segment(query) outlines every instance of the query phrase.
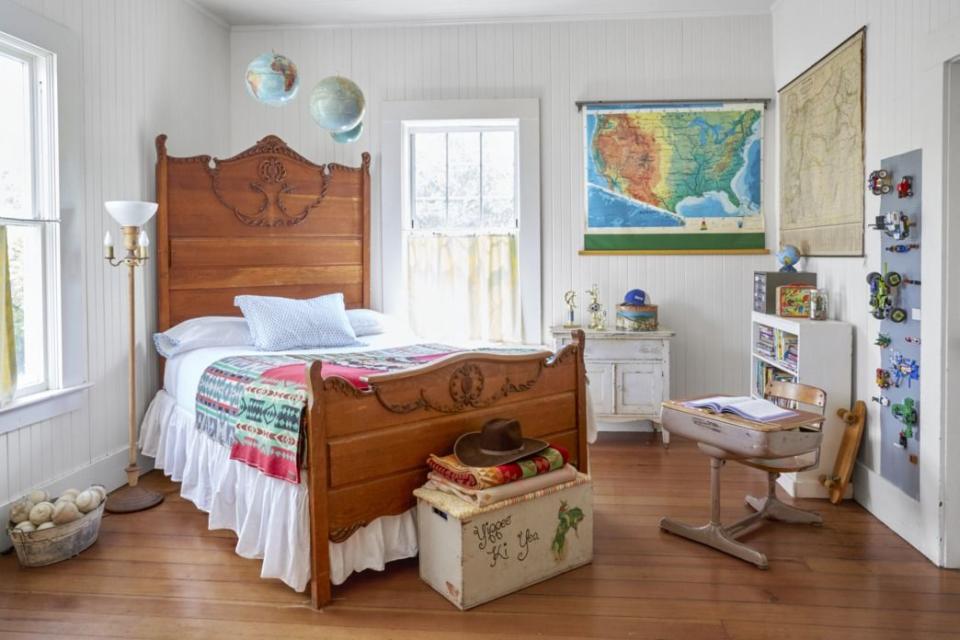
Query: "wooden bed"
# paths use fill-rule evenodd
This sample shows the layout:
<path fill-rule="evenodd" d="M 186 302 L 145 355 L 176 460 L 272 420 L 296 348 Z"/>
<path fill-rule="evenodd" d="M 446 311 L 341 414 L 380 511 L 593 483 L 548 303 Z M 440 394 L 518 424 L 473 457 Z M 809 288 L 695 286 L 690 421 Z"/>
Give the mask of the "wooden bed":
<path fill-rule="evenodd" d="M 166 135 L 157 136 L 157 252 L 159 331 L 199 315 L 239 315 L 232 299 L 242 293 L 304 298 L 343 291 L 348 307 L 370 307 L 370 155 L 364 152 L 361 166 L 317 165 L 293 151 L 280 139 L 271 135 L 234 157 L 219 161 L 208 156 L 172 157 L 166 153 Z M 572 461 L 582 471 L 587 470 L 587 424 L 582 332 L 577 332 L 575 342 L 557 353 L 543 352 L 520 355 L 460 353 L 415 369 L 370 377 L 370 390 L 359 391 L 341 377 L 324 378 L 320 361 L 311 365 L 306 458 L 311 523 L 311 597 L 318 608 L 332 599 L 327 541 L 339 542 L 380 516 L 401 514 L 415 504 L 411 491 L 426 480 L 425 458 L 432 452 L 449 452 L 456 438 L 495 417 L 517 417 L 527 436 L 543 438 L 569 448 Z"/>

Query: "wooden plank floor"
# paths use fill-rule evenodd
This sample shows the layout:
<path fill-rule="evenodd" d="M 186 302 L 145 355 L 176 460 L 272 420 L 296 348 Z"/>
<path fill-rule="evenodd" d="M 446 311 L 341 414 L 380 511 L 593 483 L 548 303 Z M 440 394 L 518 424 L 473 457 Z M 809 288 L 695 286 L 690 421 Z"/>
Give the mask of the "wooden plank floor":
<path fill-rule="evenodd" d="M 675 638 L 686 640 L 760 639 L 801 640 L 828 638 L 886 640 L 960 637 L 960 572 L 939 570 L 877 520 L 851 501 L 837 508 L 821 501 L 801 501 L 802 505 L 820 509 L 826 519 L 823 528 L 773 524 L 752 535 L 751 542 L 770 556 L 770 570 L 764 571 L 658 530 L 659 517 L 669 515 L 693 522 L 705 521 L 708 513 L 708 465 L 692 444 L 678 440 L 666 451 L 648 436 L 608 434 L 592 448 L 595 487 L 596 553 L 595 563 L 462 614 L 418 580 L 416 560 L 392 563 L 385 573 L 367 572 L 334 589 L 335 602 L 321 613 L 310 610 L 306 598 L 278 582 L 259 579 L 259 562 L 236 557 L 232 532 L 206 530 L 206 516 L 178 495 L 178 486 L 154 471 L 143 482 L 167 493 L 167 502 L 150 512 L 105 517 L 99 542 L 74 560 L 42 569 L 22 570 L 12 555 L 0 557 L 0 638 L 85 637 L 158 638 L 432 638 L 508 636 Z M 764 491 L 764 475 L 731 463 L 723 471 L 724 513 L 728 521 L 746 512 L 741 496 Z"/>

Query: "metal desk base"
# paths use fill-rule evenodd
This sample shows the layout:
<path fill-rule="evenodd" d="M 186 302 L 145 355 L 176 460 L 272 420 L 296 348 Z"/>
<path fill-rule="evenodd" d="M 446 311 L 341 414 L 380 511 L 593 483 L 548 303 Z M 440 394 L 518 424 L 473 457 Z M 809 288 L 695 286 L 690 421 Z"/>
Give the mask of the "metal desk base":
<path fill-rule="evenodd" d="M 819 514 L 794 507 L 781 502 L 775 498 L 775 475 L 769 475 L 770 491 L 767 497 L 761 498 L 746 496 L 746 503 L 757 511 L 726 527 L 720 521 L 720 470 L 725 463 L 725 459 L 710 455 L 711 473 L 711 518 L 709 523 L 698 527 L 686 524 L 667 518 L 660 519 L 660 528 L 668 532 L 708 546 L 753 564 L 762 569 L 769 568 L 766 555 L 738 541 L 738 538 L 757 529 L 767 520 L 773 520 L 791 523 L 822 524 L 822 519 Z M 706 452 L 707 448 L 700 446 Z"/>

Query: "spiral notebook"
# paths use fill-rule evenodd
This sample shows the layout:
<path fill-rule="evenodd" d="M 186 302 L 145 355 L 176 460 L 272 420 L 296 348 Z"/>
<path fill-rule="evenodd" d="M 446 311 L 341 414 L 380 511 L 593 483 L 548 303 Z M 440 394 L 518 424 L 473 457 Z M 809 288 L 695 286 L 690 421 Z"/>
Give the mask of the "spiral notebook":
<path fill-rule="evenodd" d="M 797 412 L 780 407 L 772 402 L 764 399 L 758 399 L 747 396 L 734 397 L 728 396 L 716 396 L 685 402 L 686 406 L 708 410 L 714 413 L 730 413 L 752 421 L 761 422 L 770 422 L 798 415 Z"/>

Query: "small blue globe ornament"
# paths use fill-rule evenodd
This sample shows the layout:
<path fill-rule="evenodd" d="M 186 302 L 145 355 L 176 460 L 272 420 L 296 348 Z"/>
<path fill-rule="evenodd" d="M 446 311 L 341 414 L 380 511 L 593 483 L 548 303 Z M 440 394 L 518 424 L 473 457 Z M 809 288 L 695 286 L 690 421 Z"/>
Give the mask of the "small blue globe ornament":
<path fill-rule="evenodd" d="M 328 130 L 333 133 L 345 133 L 355 129 L 361 122 L 365 113 L 365 99 L 361 90 L 352 80 L 339 76 L 330 76 L 318 82 L 311 94 L 309 101 L 309 108 L 312 118 L 319 126 Z"/>
<path fill-rule="evenodd" d="M 357 126 L 350 130 L 343 132 L 330 132 L 330 136 L 336 143 L 343 144 L 351 143 L 357 141 L 360 137 L 363 131 L 363 122 L 361 121 Z"/>
<path fill-rule="evenodd" d="M 249 94 L 263 104 L 278 107 L 285 105 L 295 97 L 299 88 L 299 77 L 297 67 L 290 59 L 285 56 L 271 52 L 262 54 L 253 59 L 248 65 L 245 76 L 245 85 Z"/>
<path fill-rule="evenodd" d="M 797 247 L 793 245 L 785 245 L 774 255 L 780 265 L 779 272 L 797 272 L 795 266 L 799 261 L 801 257 L 801 253 Z"/>
<path fill-rule="evenodd" d="M 636 306 L 645 306 L 647 297 L 646 294 L 642 289 L 634 289 L 627 292 L 624 297 L 624 304 Z"/>

